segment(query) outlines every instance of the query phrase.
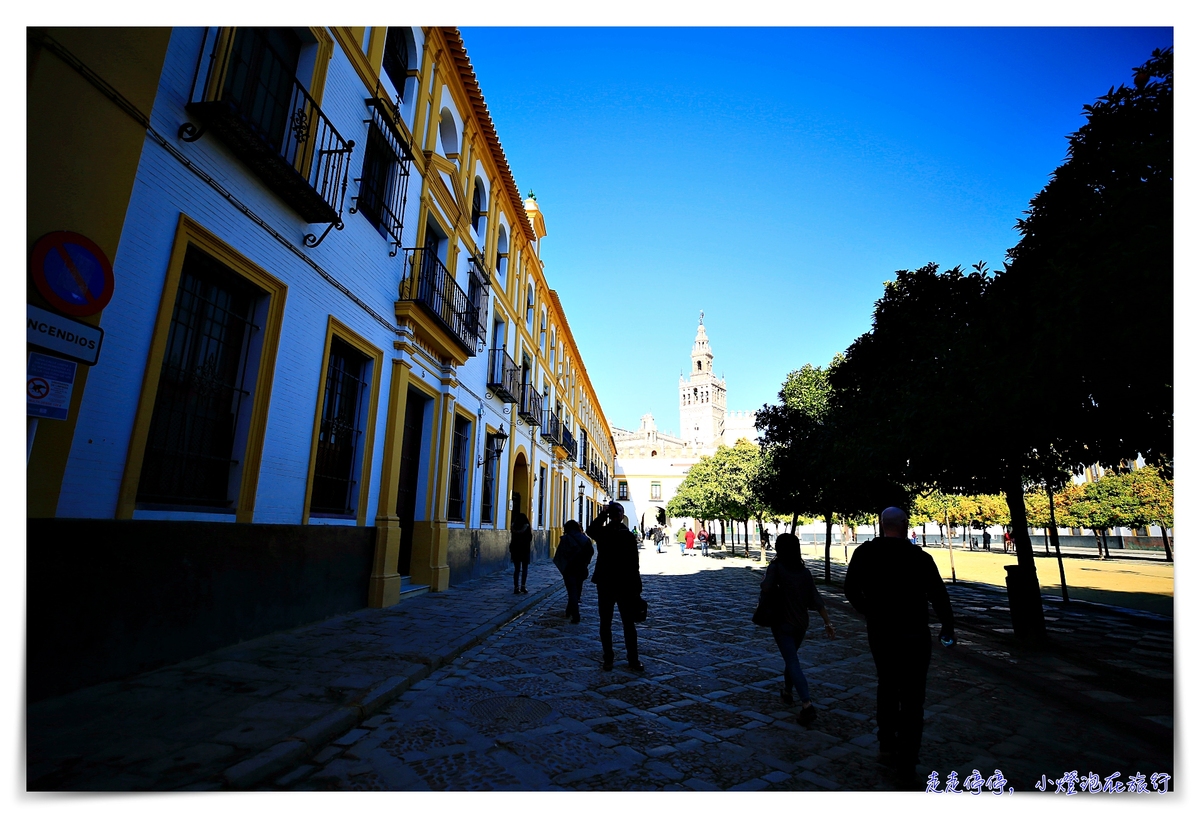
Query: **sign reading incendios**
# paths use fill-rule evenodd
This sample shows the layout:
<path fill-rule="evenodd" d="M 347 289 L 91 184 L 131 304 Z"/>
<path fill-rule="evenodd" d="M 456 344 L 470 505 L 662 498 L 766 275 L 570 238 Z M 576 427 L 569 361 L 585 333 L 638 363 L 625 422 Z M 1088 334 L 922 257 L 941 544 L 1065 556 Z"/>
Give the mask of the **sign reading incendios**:
<path fill-rule="evenodd" d="M 38 418 L 65 420 L 68 413 L 77 363 L 59 358 L 34 352 L 29 354 L 27 364 L 27 415 Z"/>
<path fill-rule="evenodd" d="M 27 305 L 27 342 L 44 348 L 85 364 L 93 365 L 97 362 L 103 337 L 103 330 L 31 305 Z"/>

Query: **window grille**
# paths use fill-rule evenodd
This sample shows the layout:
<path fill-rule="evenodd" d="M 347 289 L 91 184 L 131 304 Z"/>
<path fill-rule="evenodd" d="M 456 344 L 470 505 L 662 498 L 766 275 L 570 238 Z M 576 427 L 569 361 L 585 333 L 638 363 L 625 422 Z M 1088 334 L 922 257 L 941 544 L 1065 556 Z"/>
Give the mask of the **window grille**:
<path fill-rule="evenodd" d="M 373 113 L 368 121 L 368 134 L 361 175 L 357 180 L 360 189 L 349 212 L 360 211 L 385 238 L 390 236 L 392 247 L 388 255 L 395 256 L 402 243 L 403 222 L 412 158 L 411 152 L 381 100 L 369 99 L 365 101 Z"/>
<path fill-rule="evenodd" d="M 543 529 L 545 518 L 546 471 L 546 468 L 543 466 L 539 468 L 538 491 L 539 498 L 538 503 L 538 527 Z"/>
<path fill-rule="evenodd" d="M 359 459 L 359 445 L 363 430 L 363 400 L 367 386 L 367 357 L 335 337 L 331 342 L 317 447 L 310 512 L 351 516 L 356 510 L 355 476 Z"/>
<path fill-rule="evenodd" d="M 481 510 L 481 524 L 495 524 L 495 486 L 497 469 L 501 454 L 500 444 L 496 434 L 488 433 L 486 437 L 482 487 Z"/>
<path fill-rule="evenodd" d="M 463 522 L 465 519 L 465 496 L 467 465 L 467 453 L 469 442 L 469 421 L 460 417 L 455 417 L 450 474 L 449 497 L 447 520 Z"/>
<path fill-rule="evenodd" d="M 256 301 L 263 293 L 196 247 L 187 248 L 173 310 L 138 487 L 137 502 L 223 507 L 232 506 L 231 483 L 240 463 L 234 450 L 239 427 L 252 402 L 246 385 L 253 382 L 255 366 L 248 359 L 252 334 L 259 329 L 252 322 Z"/>

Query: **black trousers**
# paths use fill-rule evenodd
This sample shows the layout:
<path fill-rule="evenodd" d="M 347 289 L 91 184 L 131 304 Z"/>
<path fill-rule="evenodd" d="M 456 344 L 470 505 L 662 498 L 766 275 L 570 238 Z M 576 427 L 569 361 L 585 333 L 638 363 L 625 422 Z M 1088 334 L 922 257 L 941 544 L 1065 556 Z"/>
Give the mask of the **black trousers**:
<path fill-rule="evenodd" d="M 613 647 L 612 628 L 614 604 L 619 611 L 622 623 L 627 660 L 632 663 L 638 659 L 637 634 L 634 622 L 636 595 L 617 595 L 598 586 L 597 590 L 600 622 L 600 635 L 605 660 L 611 661 L 615 656 Z"/>
<path fill-rule="evenodd" d="M 868 633 L 868 640 L 877 671 L 877 710 L 878 738 L 881 751 L 894 753 L 902 763 L 909 765 L 917 763 L 922 737 L 927 673 L 931 656 L 931 641 L 929 631 L 920 633 L 898 634 Z"/>
<path fill-rule="evenodd" d="M 585 576 L 574 576 L 568 577 L 564 580 L 568 594 L 568 601 L 566 613 L 574 619 L 579 619 L 579 604 L 584 580 Z"/>
<path fill-rule="evenodd" d="M 514 562 L 514 572 L 513 576 L 514 584 L 514 590 L 518 590 L 525 587 L 529 566 L 529 562 Z"/>

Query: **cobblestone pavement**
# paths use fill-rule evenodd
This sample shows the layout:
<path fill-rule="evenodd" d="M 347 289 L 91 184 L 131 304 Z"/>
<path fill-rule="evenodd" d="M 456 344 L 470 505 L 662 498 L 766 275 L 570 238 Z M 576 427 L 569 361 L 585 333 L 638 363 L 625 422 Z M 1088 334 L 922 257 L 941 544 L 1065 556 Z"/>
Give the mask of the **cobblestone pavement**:
<path fill-rule="evenodd" d="M 601 670 L 594 586 L 585 586 L 582 623 L 574 626 L 562 616 L 566 595 L 561 589 L 401 695 L 395 702 L 272 781 L 264 789 L 337 790 L 403 789 L 412 790 L 888 790 L 898 784 L 877 760 L 874 714 L 875 675 L 863 624 L 834 586 L 824 592 L 840 638 L 828 641 L 814 631 L 800 652 L 820 715 L 811 729 L 802 728 L 779 698 L 782 664 L 768 632 L 749 623 L 762 574 L 743 559 L 708 559 L 646 549 L 641 557 L 650 618 L 638 631 L 644 674 Z M 1003 590 L 957 586 L 951 591 L 956 609 L 975 617 L 954 649 L 936 647 L 929 677 L 921 775 L 937 770 L 943 782 L 953 770 L 962 782 L 976 769 L 987 779 L 998 768 L 1018 792 L 1076 769 L 1080 777 L 1174 773 L 1170 709 L 1164 723 L 1151 721 L 1111 690 L 1114 677 L 1146 684 L 1156 680 L 1133 669 L 1105 663 L 1120 635 L 1144 641 L 1142 627 L 1090 608 L 1057 618 L 1087 647 L 1093 643 L 1111 649 L 1092 658 L 1097 671 L 1059 653 L 1023 649 L 1002 632 L 1004 618 L 969 609 L 1002 607 Z M 1155 642 L 1159 653 L 1170 651 L 1169 624 L 1165 643 Z M 614 635 L 621 658 L 619 625 Z"/>
<path fill-rule="evenodd" d="M 439 593 L 414 596 L 389 609 L 366 609 L 296 629 L 255 639 L 151 672 L 39 702 L 27 707 L 27 787 L 31 790 L 118 790 L 209 789 L 251 786 L 273 772 L 311 754 L 503 624 L 562 584 L 558 572 L 547 560 L 530 566 L 528 595 L 513 595 L 510 575 L 502 572 Z"/>

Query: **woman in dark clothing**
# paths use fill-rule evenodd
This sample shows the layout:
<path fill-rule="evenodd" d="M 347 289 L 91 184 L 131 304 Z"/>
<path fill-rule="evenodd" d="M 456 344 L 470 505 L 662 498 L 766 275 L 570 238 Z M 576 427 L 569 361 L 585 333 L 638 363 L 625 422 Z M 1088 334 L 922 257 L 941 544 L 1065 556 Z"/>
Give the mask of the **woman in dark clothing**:
<path fill-rule="evenodd" d="M 518 510 L 513 513 L 511 531 L 510 554 L 514 567 L 514 593 L 527 593 L 526 582 L 531 553 L 532 531 L 529 519 L 524 513 Z"/>
<path fill-rule="evenodd" d="M 811 574 L 803 562 L 797 536 L 784 532 L 776 538 L 776 558 L 770 563 L 761 586 L 765 593 L 774 593 L 776 602 L 776 614 L 772 632 L 785 663 L 784 684 L 781 696 L 788 705 L 794 702 L 791 690 L 795 686 L 803 707 L 797 721 L 804 726 L 812 724 L 817 715 L 811 701 L 807 681 L 799 664 L 797 653 L 808 627 L 808 609 L 816 609 L 824 620 L 826 636 L 832 639 L 836 633 Z"/>
<path fill-rule="evenodd" d="M 569 520 L 564 523 L 564 532 L 555 554 L 554 561 L 562 573 L 568 594 L 568 601 L 566 615 L 571 618 L 572 623 L 580 623 L 579 605 L 583 584 L 588 576 L 588 570 L 594 551 L 591 541 L 583 532 L 579 523 L 574 520 Z"/>

